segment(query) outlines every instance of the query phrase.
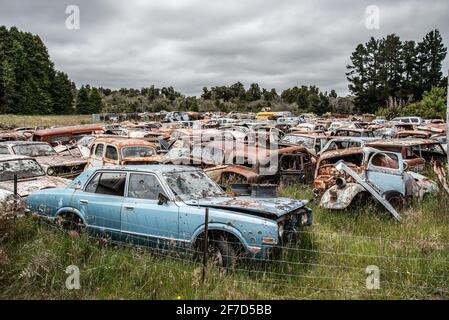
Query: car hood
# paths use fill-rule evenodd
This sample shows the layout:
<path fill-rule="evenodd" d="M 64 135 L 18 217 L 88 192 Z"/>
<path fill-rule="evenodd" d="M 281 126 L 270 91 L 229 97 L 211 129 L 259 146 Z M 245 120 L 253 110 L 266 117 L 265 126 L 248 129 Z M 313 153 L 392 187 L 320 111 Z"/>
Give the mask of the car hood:
<path fill-rule="evenodd" d="M 50 188 L 64 187 L 71 181 L 69 180 L 57 177 L 43 176 L 39 177 L 30 179 L 19 180 L 17 185 L 17 189 L 18 193 L 21 197 L 25 197 L 34 191 Z M 14 186 L 13 181 L 8 181 L 4 182 L 0 182 L 0 188 L 3 193 L 12 193 L 14 190 Z"/>
<path fill-rule="evenodd" d="M 137 163 L 146 163 L 144 162 L 151 163 L 160 163 L 163 159 L 163 157 L 159 155 L 152 155 L 154 156 L 138 157 L 127 157 L 122 159 L 122 162 L 130 165 L 136 162 Z"/>
<path fill-rule="evenodd" d="M 50 156 L 42 156 L 34 158 L 38 161 L 38 163 L 45 168 L 59 166 L 65 166 L 80 165 L 85 164 L 88 162 L 86 160 L 66 155 L 52 155 Z"/>
<path fill-rule="evenodd" d="M 243 197 L 216 197 L 212 198 L 205 198 L 198 200 L 185 201 L 186 204 L 194 206 L 207 207 L 211 208 L 222 209 L 259 216 L 271 219 L 277 219 L 287 214 L 303 207 L 309 202 L 306 200 L 298 200 L 286 198 L 265 198 Z"/>

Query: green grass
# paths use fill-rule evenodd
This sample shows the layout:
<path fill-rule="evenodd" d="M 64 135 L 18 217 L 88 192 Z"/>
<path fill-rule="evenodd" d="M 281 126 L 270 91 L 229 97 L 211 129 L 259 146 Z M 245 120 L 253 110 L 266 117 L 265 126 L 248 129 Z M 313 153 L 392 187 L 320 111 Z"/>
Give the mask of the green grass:
<path fill-rule="evenodd" d="M 46 127 L 60 125 L 71 125 L 88 124 L 92 122 L 92 119 L 90 115 L 51 115 L 47 116 L 29 115 L 20 115 L 0 114 L 0 129 L 7 129 L 21 127 Z"/>
<path fill-rule="evenodd" d="M 178 255 L 168 257 L 142 249 L 119 246 L 101 246 L 98 242 L 83 235 L 77 240 L 52 227 L 38 224 L 29 218 L 20 221 L 8 240 L 2 244 L 3 260 L 0 253 L 0 298 L 29 299 L 230 299 L 449 299 L 449 220 L 448 197 L 442 193 L 428 198 L 421 203 L 413 203 L 413 207 L 402 211 L 403 223 L 396 223 L 381 207 L 371 204 L 342 212 L 332 212 L 320 209 L 316 203 L 310 204 L 314 211 L 314 223 L 301 236 L 300 243 L 286 250 L 278 263 L 240 264 L 234 272 L 222 273 L 211 267 L 204 285 L 201 281 L 201 267 L 193 261 Z M 67 290 L 65 286 L 65 268 L 70 265 L 78 265 L 81 275 L 81 290 Z M 367 290 L 365 268 L 369 265 L 377 265 L 380 269 L 380 290 Z M 309 187 L 293 186 L 281 190 L 282 195 L 302 199 L 310 199 L 312 195 Z"/>

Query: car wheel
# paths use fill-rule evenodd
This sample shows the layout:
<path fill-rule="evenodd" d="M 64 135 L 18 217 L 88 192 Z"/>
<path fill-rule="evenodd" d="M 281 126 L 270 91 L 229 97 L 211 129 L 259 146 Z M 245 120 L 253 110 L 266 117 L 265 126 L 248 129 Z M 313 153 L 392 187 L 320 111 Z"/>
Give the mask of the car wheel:
<path fill-rule="evenodd" d="M 390 191 L 385 193 L 385 199 L 396 209 L 401 209 L 405 206 L 406 202 L 406 200 L 404 196 L 400 193 L 395 191 Z"/>
<path fill-rule="evenodd" d="M 209 246 L 209 261 L 215 266 L 226 269 L 226 270 L 234 268 L 236 263 L 236 256 L 235 251 L 232 245 L 222 236 L 217 239 L 211 240 Z"/>
<path fill-rule="evenodd" d="M 84 225 L 82 220 L 79 216 L 72 214 L 67 214 L 62 216 L 61 217 L 60 224 L 64 230 L 71 231 L 80 232 L 84 229 Z"/>

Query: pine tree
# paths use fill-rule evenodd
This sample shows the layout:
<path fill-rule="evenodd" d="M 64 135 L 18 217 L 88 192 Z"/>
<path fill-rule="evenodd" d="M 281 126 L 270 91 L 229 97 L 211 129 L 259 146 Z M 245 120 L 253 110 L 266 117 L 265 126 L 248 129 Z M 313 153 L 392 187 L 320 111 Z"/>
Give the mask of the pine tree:
<path fill-rule="evenodd" d="M 90 88 L 83 86 L 82 85 L 78 92 L 77 99 L 76 108 L 76 112 L 79 114 L 91 114 L 91 109 L 90 100 L 89 95 L 90 97 Z"/>
<path fill-rule="evenodd" d="M 92 114 L 97 113 L 101 113 L 102 107 L 102 99 L 100 94 L 97 88 L 92 88 L 89 99 L 90 109 L 90 113 Z"/>

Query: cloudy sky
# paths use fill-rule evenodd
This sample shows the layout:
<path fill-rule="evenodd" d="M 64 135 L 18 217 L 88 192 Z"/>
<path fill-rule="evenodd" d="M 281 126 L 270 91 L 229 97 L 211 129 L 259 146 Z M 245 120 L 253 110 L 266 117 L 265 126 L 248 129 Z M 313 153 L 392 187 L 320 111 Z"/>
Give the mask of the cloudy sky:
<path fill-rule="evenodd" d="M 0 25 L 13 26 L 40 35 L 46 44 L 57 68 L 67 73 L 77 86 L 88 83 L 92 85 L 112 88 L 129 87 L 139 88 L 153 84 L 157 86 L 171 86 L 187 94 L 199 94 L 203 86 L 229 85 L 239 80 L 247 86 L 254 81 L 267 88 L 275 87 L 278 91 L 296 85 L 316 85 L 325 90 L 336 89 L 340 96 L 348 93 L 345 71 L 351 53 L 358 43 L 366 42 L 370 36 L 381 37 L 394 32 L 403 39 L 419 41 L 429 31 L 435 28 L 440 29 L 446 46 L 449 46 L 449 0 L 413 1 L 344 0 L 340 1 L 258 0 L 129 0 L 125 1 L 99 0 L 0 0 Z M 70 5 L 78 5 L 80 12 L 80 29 L 71 30 L 66 27 L 66 8 Z M 367 15 L 366 11 L 369 4 L 379 7 L 379 29 L 369 29 L 366 25 Z M 449 69 L 449 58 L 445 58 L 444 71 Z"/>

